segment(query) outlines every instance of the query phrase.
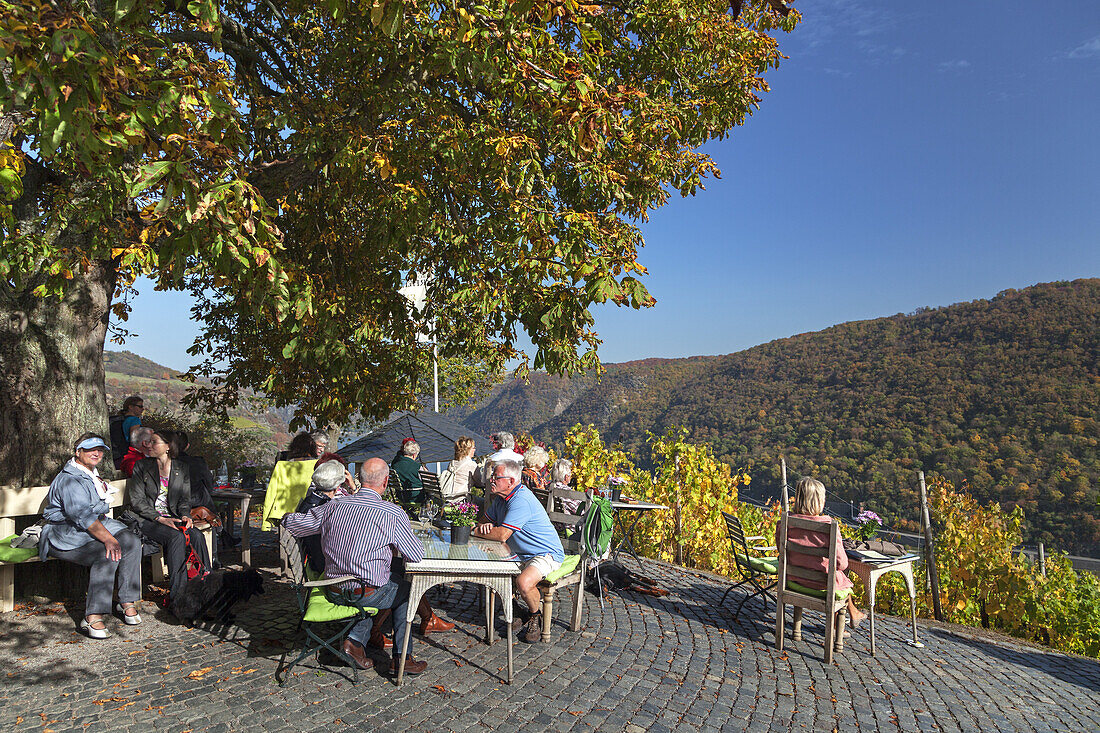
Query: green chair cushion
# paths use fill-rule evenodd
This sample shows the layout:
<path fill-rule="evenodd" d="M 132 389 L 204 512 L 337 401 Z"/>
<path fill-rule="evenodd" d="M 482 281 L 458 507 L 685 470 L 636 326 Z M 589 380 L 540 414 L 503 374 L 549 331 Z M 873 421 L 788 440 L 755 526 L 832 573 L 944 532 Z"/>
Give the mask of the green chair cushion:
<path fill-rule="evenodd" d="M 580 555 L 566 555 L 562 564 L 559 568 L 545 577 L 545 582 L 553 583 L 562 578 L 570 574 L 576 569 L 580 559 Z"/>
<path fill-rule="evenodd" d="M 788 578 L 787 583 L 787 589 L 794 592 L 823 599 L 825 598 L 825 590 L 806 587 Z M 837 600 L 845 600 L 852 594 L 852 586 L 844 589 L 838 589 L 833 592 Z"/>
<path fill-rule="evenodd" d="M 778 571 L 778 557 L 759 557 L 747 556 L 741 553 L 736 553 L 739 562 L 744 565 L 747 565 L 756 571 L 775 575 Z"/>
<path fill-rule="evenodd" d="M 11 542 L 19 536 L 17 535 L 12 535 L 0 541 L 0 562 L 11 563 L 21 563 L 38 556 L 39 552 L 37 547 L 31 548 L 15 548 L 11 547 Z"/>
<path fill-rule="evenodd" d="M 312 623 L 342 620 L 357 615 L 360 607 L 334 604 L 328 598 L 323 588 L 315 587 L 310 590 L 306 613 L 303 617 L 303 621 Z M 370 615 L 376 615 L 379 610 L 369 607 L 363 607 Z"/>

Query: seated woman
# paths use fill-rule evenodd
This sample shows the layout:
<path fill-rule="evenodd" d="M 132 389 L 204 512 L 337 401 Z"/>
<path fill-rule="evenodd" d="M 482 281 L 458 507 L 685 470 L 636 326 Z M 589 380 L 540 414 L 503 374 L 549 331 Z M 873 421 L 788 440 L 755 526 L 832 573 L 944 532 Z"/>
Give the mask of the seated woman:
<path fill-rule="evenodd" d="M 401 486 L 396 487 L 400 501 L 410 503 L 423 503 L 423 485 L 419 475 L 420 463 L 417 459 L 420 453 L 420 445 L 414 439 L 408 438 L 403 441 L 401 450 L 391 463 L 391 467 L 397 474 L 400 480 Z"/>
<path fill-rule="evenodd" d="M 442 497 L 446 501 L 461 500 L 469 495 L 471 474 L 477 469 L 477 464 L 473 459 L 475 448 L 475 442 L 471 437 L 462 436 L 455 442 L 454 459 L 449 467 L 454 477 L 449 494 Z"/>
<path fill-rule="evenodd" d="M 39 549 L 41 558 L 55 557 L 89 567 L 90 571 L 85 614 L 79 625 L 93 639 L 103 639 L 109 636 L 103 616 L 110 613 L 117 579 L 119 603 L 115 608 L 129 626 L 142 622 L 136 604 L 141 595 L 140 567 L 142 551 L 141 539 L 121 522 L 106 516 L 110 508 L 110 496 L 115 491 L 99 477 L 97 466 L 109 449 L 102 437 L 93 433 L 84 433 L 74 444 L 74 455 L 50 485 L 43 514 L 47 522 L 41 531 Z"/>
<path fill-rule="evenodd" d="M 359 486 L 356 480 L 347 469 L 348 461 L 343 457 L 338 454 L 329 452 L 330 453 L 323 453 L 317 460 L 315 466 L 315 470 L 325 463 L 334 462 L 341 466 L 344 472 L 344 480 L 338 487 L 336 491 L 336 496 L 349 496 L 358 492 Z M 312 482 L 309 490 L 313 490 Z"/>
<path fill-rule="evenodd" d="M 791 516 L 818 521 L 835 521 L 830 517 L 823 515 L 825 500 L 825 487 L 820 481 L 809 477 L 804 477 L 796 483 L 796 493 L 791 509 Z M 821 548 L 827 545 L 828 537 L 822 533 L 796 528 L 789 528 L 787 539 L 789 544 L 812 548 Z M 825 573 L 828 568 L 828 558 L 808 555 L 790 551 L 788 557 L 792 565 Z M 844 572 L 848 566 L 848 559 L 842 545 L 837 544 L 837 572 L 834 582 L 834 589 L 839 590 L 851 588 L 853 584 Z M 857 608 L 851 595 L 847 599 L 847 610 L 850 623 L 854 629 L 867 616 Z M 799 579 L 799 584 L 824 590 L 826 586 L 824 582 L 817 582 L 806 579 Z M 779 544 L 778 531 L 777 527 L 776 544 Z"/>
<path fill-rule="evenodd" d="M 148 443 L 149 457 L 137 462 L 127 485 L 132 512 L 138 516 L 138 530 L 146 537 L 162 546 L 170 573 L 170 597 L 178 596 L 187 580 L 186 564 L 188 557 L 186 534 L 190 541 L 191 547 L 206 569 L 211 567 L 206 545 L 201 532 L 193 528 L 190 515 L 191 505 L 190 473 L 188 466 L 177 458 L 171 431 L 155 430 Z"/>
<path fill-rule="evenodd" d="M 312 474 L 310 487 L 306 496 L 295 509 L 297 513 L 305 513 L 332 500 L 345 480 L 347 472 L 338 461 L 327 461 L 318 465 Z M 307 566 L 318 575 L 324 573 L 325 563 L 320 534 L 298 538 Z"/>
<path fill-rule="evenodd" d="M 569 459 L 559 458 L 554 463 L 550 471 L 550 482 L 546 491 L 557 490 L 569 490 L 574 489 L 571 485 L 573 479 L 572 472 L 572 463 Z M 561 498 L 558 502 L 560 506 L 554 508 L 568 514 L 579 514 L 581 500 Z"/>
<path fill-rule="evenodd" d="M 524 467 L 521 474 L 522 483 L 542 500 L 545 499 L 547 491 L 545 469 L 549 459 L 549 453 L 540 446 L 532 445 L 525 452 L 523 458 Z"/>

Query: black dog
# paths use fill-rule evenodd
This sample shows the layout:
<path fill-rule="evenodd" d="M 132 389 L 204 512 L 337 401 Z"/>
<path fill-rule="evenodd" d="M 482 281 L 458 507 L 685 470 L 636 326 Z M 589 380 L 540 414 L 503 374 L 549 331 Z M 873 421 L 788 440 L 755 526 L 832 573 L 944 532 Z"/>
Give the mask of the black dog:
<path fill-rule="evenodd" d="M 252 596 L 264 593 L 262 576 L 255 570 L 250 568 L 245 570 L 216 570 L 186 583 L 180 597 L 171 599 L 169 607 L 172 613 L 181 621 L 190 625 L 203 618 L 218 620 L 227 625 L 234 619 L 230 609 L 237 603 L 249 600 Z"/>

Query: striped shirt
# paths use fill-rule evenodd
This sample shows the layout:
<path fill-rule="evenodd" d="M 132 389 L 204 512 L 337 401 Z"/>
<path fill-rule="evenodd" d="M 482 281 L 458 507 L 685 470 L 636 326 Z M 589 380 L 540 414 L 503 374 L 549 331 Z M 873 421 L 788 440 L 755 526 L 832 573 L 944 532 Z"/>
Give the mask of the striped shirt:
<path fill-rule="evenodd" d="M 385 501 L 372 489 L 366 487 L 354 495 L 330 501 L 305 513 L 288 513 L 281 522 L 294 537 L 303 537 L 319 533 L 325 559 L 326 577 L 333 578 L 348 575 L 354 576 L 375 587 L 381 587 L 390 581 L 390 568 L 394 549 L 399 550 L 409 562 L 420 562 L 424 556 L 423 545 L 413 532 L 408 518 L 404 511 L 394 504 Z"/>

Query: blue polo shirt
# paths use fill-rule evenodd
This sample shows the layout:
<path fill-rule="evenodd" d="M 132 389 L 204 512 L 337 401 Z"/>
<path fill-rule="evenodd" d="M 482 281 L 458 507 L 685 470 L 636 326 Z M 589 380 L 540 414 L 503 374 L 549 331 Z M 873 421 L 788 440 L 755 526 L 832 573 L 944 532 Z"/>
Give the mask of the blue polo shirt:
<path fill-rule="evenodd" d="M 513 531 L 511 536 L 507 541 L 508 547 L 523 561 L 527 561 L 537 556 L 549 554 L 556 562 L 564 561 L 564 551 L 560 540 L 544 508 L 535 496 L 526 486 L 518 484 L 507 497 L 496 496 L 485 513 L 493 524 L 506 527 Z"/>

